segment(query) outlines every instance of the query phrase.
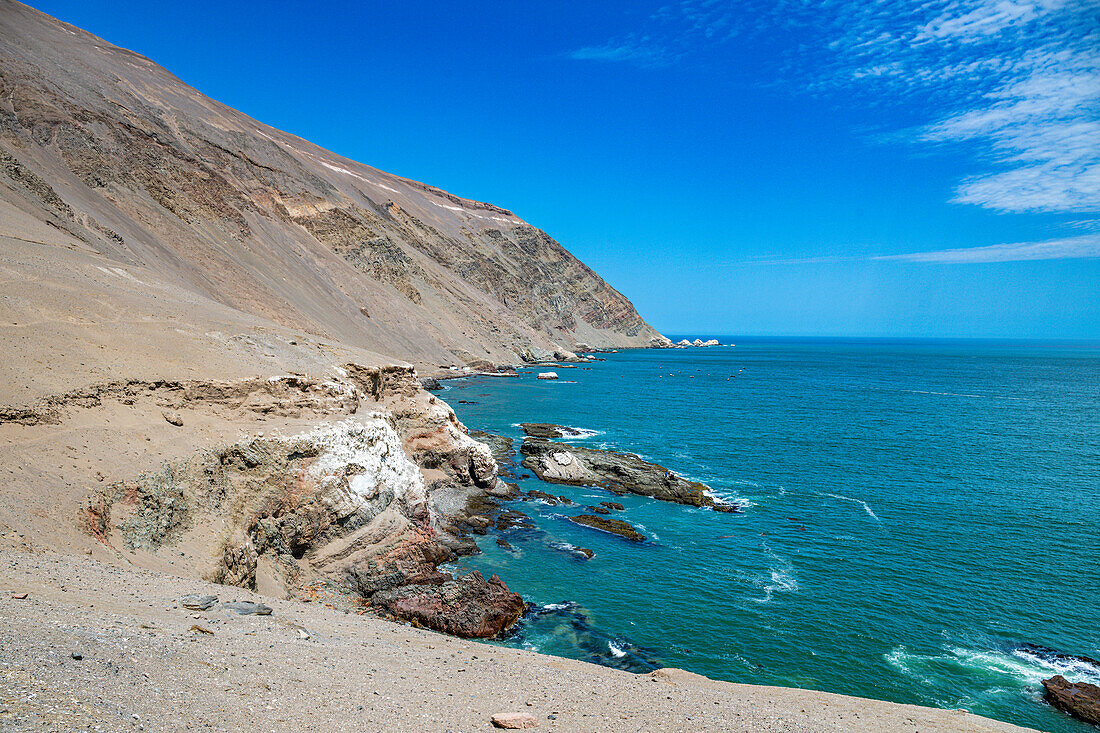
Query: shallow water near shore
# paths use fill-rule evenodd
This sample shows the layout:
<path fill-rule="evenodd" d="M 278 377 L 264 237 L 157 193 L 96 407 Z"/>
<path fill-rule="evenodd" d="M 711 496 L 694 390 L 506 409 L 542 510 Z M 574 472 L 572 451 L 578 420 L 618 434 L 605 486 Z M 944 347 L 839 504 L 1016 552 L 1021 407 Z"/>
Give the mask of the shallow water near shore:
<path fill-rule="evenodd" d="M 1094 346 L 939 342 L 737 340 L 738 346 L 600 354 L 606 361 L 558 370 L 560 381 L 538 381 L 529 369 L 519 379 L 473 378 L 449 381 L 442 395 L 468 427 L 520 439 L 519 422 L 551 422 L 588 430 L 576 444 L 633 452 L 712 486 L 718 496 L 745 503 L 744 514 L 727 514 L 527 479 L 520 486 L 569 497 L 580 506 L 508 502 L 531 516 L 534 526 L 479 537 L 483 554 L 461 560 L 460 567 L 495 573 L 539 608 L 503 643 L 638 671 L 669 665 L 736 682 L 792 686 L 973 712 L 1046 731 L 1091 730 L 1042 703 L 1040 680 L 1060 671 L 1072 680 L 1100 682 L 1100 668 L 1058 660 L 1052 651 L 1100 657 L 1100 357 Z M 622 502 L 626 511 L 611 513 L 639 528 L 649 540 L 641 546 L 564 520 L 606 499 Z M 594 549 L 592 560 L 580 559 L 573 546 Z M 496 545 L 502 536 L 513 550 Z"/>

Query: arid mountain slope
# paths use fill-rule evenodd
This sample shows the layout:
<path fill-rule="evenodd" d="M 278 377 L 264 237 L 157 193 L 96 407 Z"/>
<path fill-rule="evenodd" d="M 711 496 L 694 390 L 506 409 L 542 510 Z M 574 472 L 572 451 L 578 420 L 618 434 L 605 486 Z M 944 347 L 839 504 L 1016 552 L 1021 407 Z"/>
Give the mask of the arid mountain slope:
<path fill-rule="evenodd" d="M 84 320 L 81 332 L 102 322 L 142 321 L 149 310 L 188 322 L 197 338 L 229 319 L 424 365 L 515 360 L 587 344 L 594 346 L 643 346 L 660 337 L 625 298 L 543 232 L 498 207 L 469 200 L 356 163 L 256 121 L 201 94 L 153 62 L 11 0 L 0 0 L 0 253 L 7 283 L 41 283 L 17 299 L 49 306 L 51 289 L 68 294 L 67 314 Z M 112 345 L 83 350 L 65 369 L 92 381 L 110 365 Z M 149 303 L 110 302 L 111 287 L 138 284 L 129 295 Z M 66 286 L 52 280 L 59 260 L 61 269 L 77 267 Z M 98 278 L 87 290 L 108 298 L 83 300 L 82 277 Z"/>

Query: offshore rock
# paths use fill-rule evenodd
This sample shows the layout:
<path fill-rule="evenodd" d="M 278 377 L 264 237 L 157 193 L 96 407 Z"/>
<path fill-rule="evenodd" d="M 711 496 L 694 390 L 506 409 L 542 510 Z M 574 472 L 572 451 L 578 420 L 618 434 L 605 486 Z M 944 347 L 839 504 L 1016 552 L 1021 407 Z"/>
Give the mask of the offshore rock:
<path fill-rule="evenodd" d="M 522 423 L 520 426 L 526 436 L 550 439 L 566 437 L 568 435 L 573 435 L 574 431 L 566 427 L 558 425 L 545 423 Z"/>
<path fill-rule="evenodd" d="M 542 480 L 562 484 L 584 486 L 599 486 L 620 495 L 630 493 L 697 507 L 715 507 L 716 503 L 705 484 L 682 478 L 663 466 L 648 462 L 634 455 L 581 447 L 530 437 L 522 443 L 523 466 L 530 469 Z"/>
<path fill-rule="evenodd" d="M 419 626 L 465 638 L 494 638 L 514 624 L 526 612 L 526 604 L 519 595 L 514 593 L 494 574 L 488 581 L 477 570 L 460 578 L 446 581 L 438 585 L 410 585 L 376 594 L 372 600 L 372 605 L 398 619 Z"/>
<path fill-rule="evenodd" d="M 622 520 L 590 515 L 580 515 L 568 517 L 569 521 L 577 524 L 617 535 L 633 542 L 645 542 L 645 537 L 630 524 Z"/>
<path fill-rule="evenodd" d="M 1087 683 L 1071 683 L 1059 674 L 1042 682 L 1045 692 L 1046 699 L 1055 707 L 1081 720 L 1094 725 L 1100 725 L 1100 687 Z"/>

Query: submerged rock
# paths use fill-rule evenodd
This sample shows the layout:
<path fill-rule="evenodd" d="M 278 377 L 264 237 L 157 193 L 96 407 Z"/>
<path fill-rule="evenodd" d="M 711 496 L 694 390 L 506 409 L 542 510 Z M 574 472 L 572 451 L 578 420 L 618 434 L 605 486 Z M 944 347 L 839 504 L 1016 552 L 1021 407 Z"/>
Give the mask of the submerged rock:
<path fill-rule="evenodd" d="M 1055 707 L 1081 720 L 1094 725 L 1100 725 L 1100 687 L 1087 683 L 1071 683 L 1059 674 L 1042 682 L 1045 692 L 1046 699 Z"/>
<path fill-rule="evenodd" d="M 372 605 L 397 619 L 437 631 L 467 638 L 494 638 L 514 624 L 526 612 L 526 604 L 520 596 L 514 593 L 494 574 L 488 581 L 477 570 L 457 579 L 448 580 L 438 585 L 408 585 L 374 594 Z"/>
<path fill-rule="evenodd" d="M 735 505 L 715 503 L 707 485 L 680 477 L 665 467 L 644 460 L 634 455 L 581 447 L 549 441 L 541 438 L 529 437 L 522 444 L 523 466 L 530 469 L 542 480 L 570 485 L 598 486 L 618 494 L 630 493 L 697 507 L 725 507 L 719 511 L 740 511 Z"/>
<path fill-rule="evenodd" d="M 590 515 L 580 515 L 567 518 L 574 523 L 617 535 L 633 542 L 645 542 L 645 537 L 630 524 L 622 520 Z"/>

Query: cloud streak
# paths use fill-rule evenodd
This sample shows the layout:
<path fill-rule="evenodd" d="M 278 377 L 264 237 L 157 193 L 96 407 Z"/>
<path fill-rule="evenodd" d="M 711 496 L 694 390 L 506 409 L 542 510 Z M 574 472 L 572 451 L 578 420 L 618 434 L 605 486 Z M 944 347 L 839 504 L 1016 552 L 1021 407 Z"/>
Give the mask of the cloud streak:
<path fill-rule="evenodd" d="M 757 260 L 751 264 L 780 265 L 831 264 L 846 262 L 896 262 L 926 264 L 981 264 L 1028 261 L 1100 258 L 1100 234 L 1087 235 L 1033 242 L 1024 242 L 965 248 L 958 248 L 885 255 L 873 255 L 864 257 L 832 256 L 787 259 Z"/>
<path fill-rule="evenodd" d="M 934 111 L 904 132 L 911 143 L 957 147 L 970 154 L 974 170 L 962 175 L 950 201 L 1002 212 L 1075 213 L 1100 211 L 1100 10 L 1094 0 L 834 0 L 820 4 L 795 0 L 744 0 L 735 6 L 713 0 L 682 0 L 662 6 L 631 32 L 602 45 L 578 49 L 569 55 L 578 60 L 627 62 L 642 66 L 666 65 L 715 48 L 737 36 L 759 40 L 792 31 L 809 40 L 784 49 L 771 69 L 763 58 L 760 65 L 779 82 L 815 94 L 873 106 L 894 105 Z M 881 135 L 895 141 L 903 134 Z"/>

